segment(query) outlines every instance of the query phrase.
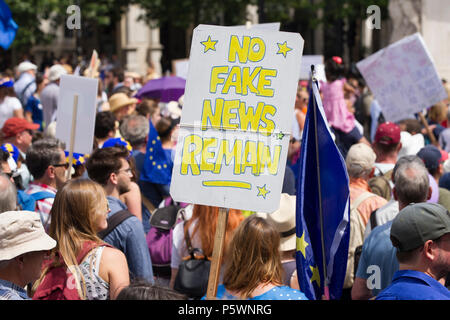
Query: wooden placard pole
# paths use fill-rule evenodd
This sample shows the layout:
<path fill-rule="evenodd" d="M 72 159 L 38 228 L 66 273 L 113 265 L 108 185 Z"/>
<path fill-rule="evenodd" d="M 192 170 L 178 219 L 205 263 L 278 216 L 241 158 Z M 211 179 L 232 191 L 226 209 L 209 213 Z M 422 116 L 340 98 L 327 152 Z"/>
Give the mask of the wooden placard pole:
<path fill-rule="evenodd" d="M 78 95 L 74 95 L 74 98 L 72 116 L 71 134 L 70 138 L 69 155 L 69 167 L 67 173 L 67 180 L 70 180 L 72 175 L 71 173 L 73 165 L 73 153 L 75 140 L 76 126 L 77 115 L 78 103 Z"/>
<path fill-rule="evenodd" d="M 226 229 L 228 218 L 229 208 L 219 208 L 219 212 L 214 241 L 214 245 L 209 277 L 206 298 L 208 300 L 212 300 L 216 299 L 218 282 L 219 282 L 220 270 L 222 257 L 223 255 L 225 239 Z"/>
<path fill-rule="evenodd" d="M 439 144 L 436 139 L 433 132 L 432 131 L 429 127 L 428 123 L 425 118 L 421 111 L 418 114 L 426 130 L 432 144 L 436 146 L 439 146 Z"/>

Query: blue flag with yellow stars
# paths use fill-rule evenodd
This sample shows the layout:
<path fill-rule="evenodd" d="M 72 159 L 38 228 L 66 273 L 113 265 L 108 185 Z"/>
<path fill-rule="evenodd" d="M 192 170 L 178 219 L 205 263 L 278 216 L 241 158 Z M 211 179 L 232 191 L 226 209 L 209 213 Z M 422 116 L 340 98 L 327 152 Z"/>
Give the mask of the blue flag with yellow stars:
<path fill-rule="evenodd" d="M 153 183 L 166 185 L 171 183 L 171 179 L 173 166 L 173 162 L 170 154 L 171 150 L 164 150 L 161 143 L 158 133 L 150 120 L 150 128 L 149 132 L 147 145 L 146 150 L 146 154 L 144 164 L 140 177 L 141 180 Z"/>
<path fill-rule="evenodd" d="M 297 248 L 296 257 L 298 278 L 300 289 L 310 300 L 321 299 L 323 295 L 332 299 L 340 299 L 342 292 L 346 270 L 350 229 L 349 179 L 346 169 L 345 162 L 332 138 L 323 109 L 317 82 L 314 81 L 310 93 L 310 97 L 302 139 L 297 194 L 296 222 Z M 316 121 L 314 117 L 314 108 L 316 108 Z M 318 147 L 318 154 L 316 154 L 316 142 Z M 323 211 L 320 215 L 320 203 Z"/>
<path fill-rule="evenodd" d="M 12 19 L 12 15 L 10 10 L 8 6 L 4 1 L 5 0 L 0 0 L 0 45 L 3 49 L 7 50 L 15 39 L 16 34 L 18 27 L 14 20 Z"/>

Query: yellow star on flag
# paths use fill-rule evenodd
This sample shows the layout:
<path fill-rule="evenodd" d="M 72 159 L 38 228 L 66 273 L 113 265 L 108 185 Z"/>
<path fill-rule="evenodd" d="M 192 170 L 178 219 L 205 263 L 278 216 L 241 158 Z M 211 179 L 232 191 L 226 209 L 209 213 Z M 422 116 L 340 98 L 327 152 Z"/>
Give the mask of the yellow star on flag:
<path fill-rule="evenodd" d="M 296 245 L 297 251 L 300 251 L 303 255 L 306 260 L 306 248 L 309 244 L 309 243 L 305 241 L 305 233 L 303 230 L 303 233 L 301 237 L 299 238 L 297 237 Z"/>
<path fill-rule="evenodd" d="M 288 52 L 292 50 L 293 49 L 287 46 L 287 42 L 286 40 L 283 44 L 277 43 L 279 49 L 277 53 L 278 54 L 282 53 L 285 58 L 287 54 L 287 52 Z"/>
<path fill-rule="evenodd" d="M 266 185 L 265 185 L 261 187 L 258 187 L 257 185 L 258 192 L 257 196 L 262 196 L 265 200 L 267 193 L 271 192 L 270 191 L 266 189 Z"/>
<path fill-rule="evenodd" d="M 320 288 L 320 276 L 318 267 L 312 268 L 314 267 L 310 266 L 310 269 L 312 272 L 313 273 L 311 279 L 310 277 L 310 282 L 316 281 L 317 284 Z"/>
<path fill-rule="evenodd" d="M 214 51 L 216 50 L 215 46 L 218 41 L 219 40 L 211 40 L 211 38 L 209 35 L 207 41 L 202 41 L 201 44 L 204 45 L 204 53 L 206 53 L 210 49 Z"/>

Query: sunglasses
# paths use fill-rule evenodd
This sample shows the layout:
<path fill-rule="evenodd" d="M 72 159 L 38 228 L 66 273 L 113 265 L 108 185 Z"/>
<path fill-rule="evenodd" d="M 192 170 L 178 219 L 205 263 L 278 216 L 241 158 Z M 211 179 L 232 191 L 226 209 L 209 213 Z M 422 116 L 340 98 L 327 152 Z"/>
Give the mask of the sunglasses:
<path fill-rule="evenodd" d="M 57 164 L 52 164 L 53 167 L 63 167 L 67 170 L 69 167 L 69 163 L 65 162 L 67 163 Z"/>

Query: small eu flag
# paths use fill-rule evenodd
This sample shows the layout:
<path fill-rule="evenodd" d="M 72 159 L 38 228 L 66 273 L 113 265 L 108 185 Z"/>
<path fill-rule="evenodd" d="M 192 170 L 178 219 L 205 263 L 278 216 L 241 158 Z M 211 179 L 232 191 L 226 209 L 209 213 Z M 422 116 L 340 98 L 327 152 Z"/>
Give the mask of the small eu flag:
<path fill-rule="evenodd" d="M 297 192 L 296 222 L 297 248 L 296 256 L 298 277 L 300 289 L 310 300 L 319 299 L 324 295 L 332 299 L 339 299 L 341 295 L 346 271 L 350 230 L 349 181 L 344 160 L 334 142 L 324 113 L 317 82 L 313 80 L 302 140 L 299 167 L 299 178 Z"/>
<path fill-rule="evenodd" d="M 140 177 L 141 180 L 153 183 L 166 185 L 171 183 L 171 179 L 173 166 L 173 162 L 170 154 L 172 150 L 164 150 L 161 143 L 158 133 L 150 120 L 150 128 L 149 132 L 145 159 L 143 168 Z"/>

